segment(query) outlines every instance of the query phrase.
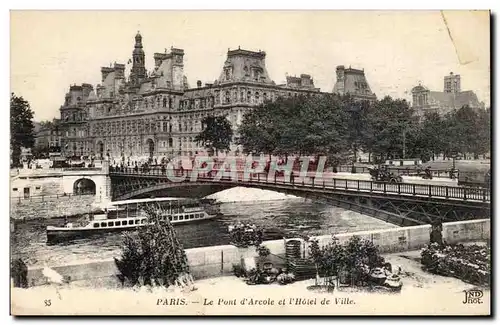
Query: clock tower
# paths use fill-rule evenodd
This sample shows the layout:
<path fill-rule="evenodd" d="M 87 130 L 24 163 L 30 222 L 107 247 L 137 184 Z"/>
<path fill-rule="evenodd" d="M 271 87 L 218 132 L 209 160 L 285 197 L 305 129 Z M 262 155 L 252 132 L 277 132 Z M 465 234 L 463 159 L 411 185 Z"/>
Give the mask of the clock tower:
<path fill-rule="evenodd" d="M 143 81 L 146 77 L 145 58 L 145 54 L 143 48 L 142 41 L 142 37 L 139 32 L 135 37 L 135 44 L 132 56 L 132 67 L 130 76 L 130 80 L 133 85 L 138 86 L 140 85 L 141 81 Z"/>

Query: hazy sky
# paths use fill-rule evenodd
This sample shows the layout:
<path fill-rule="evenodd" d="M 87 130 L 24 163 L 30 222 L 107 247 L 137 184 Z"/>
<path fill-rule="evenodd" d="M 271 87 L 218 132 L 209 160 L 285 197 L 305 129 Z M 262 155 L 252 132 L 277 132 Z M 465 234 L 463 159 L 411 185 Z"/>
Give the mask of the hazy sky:
<path fill-rule="evenodd" d="M 335 83 L 335 66 L 341 65 L 364 68 L 370 86 L 379 98 L 388 95 L 410 99 L 410 89 L 420 82 L 432 90 L 443 91 L 443 76 L 452 71 L 462 77 L 462 90 L 473 90 L 488 106 L 490 99 L 490 29 L 488 12 L 445 12 L 444 16 L 451 31 L 453 43 L 440 11 L 387 12 L 363 11 L 351 12 L 337 11 L 117 11 L 12 11 L 11 16 L 11 90 L 29 101 L 38 121 L 59 116 L 59 109 L 70 84 L 87 82 L 95 85 L 101 82 L 100 67 L 115 62 L 126 63 L 131 56 L 134 44 L 134 37 L 138 30 L 142 33 L 148 71 L 154 66 L 153 54 L 174 46 L 185 50 L 185 73 L 192 88 L 197 81 L 210 82 L 219 77 L 228 49 L 266 50 L 266 65 L 271 78 L 278 83 L 284 82 L 286 73 L 290 75 L 311 74 L 317 87 L 330 93 Z"/>

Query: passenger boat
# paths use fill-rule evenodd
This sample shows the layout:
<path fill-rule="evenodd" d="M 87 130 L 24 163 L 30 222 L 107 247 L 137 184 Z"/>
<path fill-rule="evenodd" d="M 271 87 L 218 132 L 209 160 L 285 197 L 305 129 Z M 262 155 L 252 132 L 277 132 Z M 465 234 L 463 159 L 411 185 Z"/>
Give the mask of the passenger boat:
<path fill-rule="evenodd" d="M 142 199 L 112 202 L 104 209 L 104 213 L 96 214 L 87 214 L 75 222 L 66 222 L 64 226 L 47 226 L 46 231 L 48 243 L 86 237 L 93 234 L 119 231 L 132 230 L 148 225 L 148 218 L 144 209 L 149 206 L 154 207 L 159 213 L 159 217 L 160 221 L 169 220 L 173 225 L 183 223 L 187 223 L 212 219 L 220 215 L 219 208 L 220 204 L 210 199 L 205 199 L 199 200 L 179 198 L 159 198 L 155 199 Z"/>

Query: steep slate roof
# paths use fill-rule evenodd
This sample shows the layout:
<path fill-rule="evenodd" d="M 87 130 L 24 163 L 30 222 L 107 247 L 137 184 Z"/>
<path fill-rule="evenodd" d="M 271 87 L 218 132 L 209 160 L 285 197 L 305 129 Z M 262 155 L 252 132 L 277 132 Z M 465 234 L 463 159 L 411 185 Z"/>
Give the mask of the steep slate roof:
<path fill-rule="evenodd" d="M 478 99 L 476 94 L 472 91 L 465 91 L 458 93 L 448 93 L 444 92 L 430 91 L 429 94 L 429 101 L 437 104 L 440 106 L 458 109 L 468 104 L 471 107 L 480 107 L 481 105 Z"/>
<path fill-rule="evenodd" d="M 333 93 L 341 93 L 362 96 L 372 97 L 376 95 L 372 92 L 363 70 L 349 68 L 344 70 L 344 78 L 343 85 L 341 81 L 337 81 L 333 89 Z M 342 92 L 342 85 L 344 90 Z"/>
<path fill-rule="evenodd" d="M 227 54 L 227 58 L 224 64 L 224 67 L 217 81 L 221 83 L 227 82 L 244 81 L 256 82 L 268 84 L 273 84 L 273 82 L 269 76 L 265 63 L 266 52 L 262 51 L 257 52 L 240 49 L 235 50 L 228 50 Z M 230 80 L 227 80 L 225 73 L 225 68 L 231 68 L 232 70 Z M 253 71 L 259 71 L 259 79 L 256 81 Z"/>

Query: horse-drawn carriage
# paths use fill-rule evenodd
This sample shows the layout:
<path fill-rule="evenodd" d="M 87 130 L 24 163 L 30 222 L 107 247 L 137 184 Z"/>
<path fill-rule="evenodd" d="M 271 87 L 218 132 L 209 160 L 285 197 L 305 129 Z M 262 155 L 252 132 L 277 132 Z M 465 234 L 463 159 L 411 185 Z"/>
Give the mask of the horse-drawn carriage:
<path fill-rule="evenodd" d="M 387 169 L 375 167 L 373 168 L 369 168 L 369 172 L 373 181 L 383 182 L 394 183 L 402 183 L 403 181 L 402 177 L 399 175 L 389 172 Z"/>

